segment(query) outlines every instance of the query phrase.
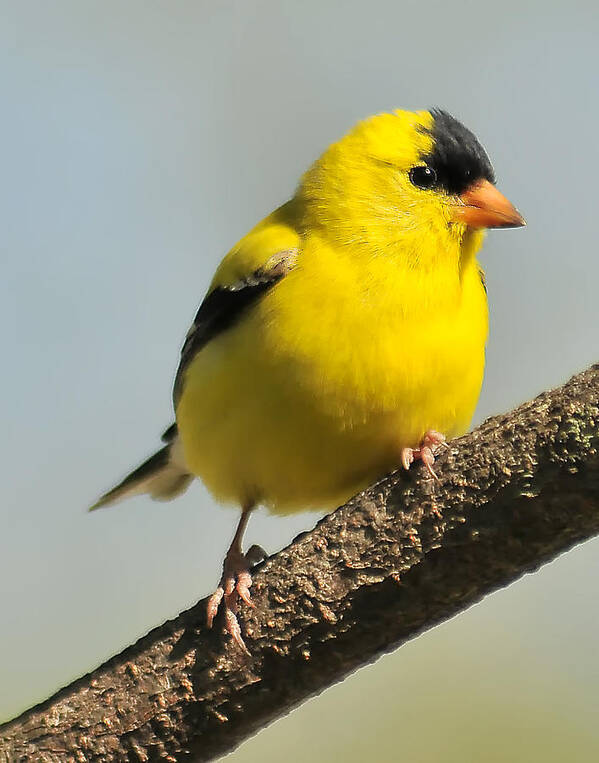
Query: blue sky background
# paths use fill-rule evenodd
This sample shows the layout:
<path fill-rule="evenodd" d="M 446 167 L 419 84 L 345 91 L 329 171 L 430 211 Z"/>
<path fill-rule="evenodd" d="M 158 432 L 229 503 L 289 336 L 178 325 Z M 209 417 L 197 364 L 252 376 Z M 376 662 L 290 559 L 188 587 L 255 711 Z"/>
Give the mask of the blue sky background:
<path fill-rule="evenodd" d="M 174 504 L 156 504 L 144 498 L 89 516 L 84 508 L 156 447 L 159 435 L 171 420 L 171 388 L 182 339 L 221 256 L 249 227 L 291 195 L 300 174 L 321 151 L 360 118 L 387 109 L 443 106 L 475 131 L 489 150 L 501 188 L 527 217 L 527 229 L 490 233 L 481 259 L 487 273 L 491 313 L 487 374 L 476 420 L 511 408 L 599 359 L 597 214 L 599 15 L 595 2 L 420 2 L 199 2 L 26 0 L 0 3 L 0 87 L 2 106 L 0 337 L 3 345 L 0 570 L 0 718 L 8 718 L 104 660 L 151 628 L 213 590 L 237 514 L 217 507 L 199 483 Z M 593 540 L 352 677 L 266 730 L 231 756 L 234 761 L 318 760 L 439 761 L 535 761 L 592 760 L 598 757 L 599 543 Z M 273 552 L 314 523 L 314 513 L 279 519 L 258 512 L 246 537 Z"/>

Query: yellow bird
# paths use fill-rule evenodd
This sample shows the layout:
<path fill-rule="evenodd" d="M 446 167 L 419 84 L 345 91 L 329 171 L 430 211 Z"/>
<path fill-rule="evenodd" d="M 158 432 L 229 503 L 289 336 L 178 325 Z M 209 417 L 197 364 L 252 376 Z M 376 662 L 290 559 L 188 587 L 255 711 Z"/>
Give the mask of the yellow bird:
<path fill-rule="evenodd" d="M 435 446 L 468 430 L 482 384 L 489 313 L 483 273 L 476 259 L 486 228 L 515 227 L 525 223 L 511 203 L 495 187 L 491 163 L 474 134 L 443 110 L 397 111 L 376 115 L 358 124 L 342 139 L 328 148 L 303 176 L 294 197 L 258 224 L 223 259 L 184 343 L 174 388 L 175 422 L 163 436 L 166 445 L 97 502 L 93 509 L 142 492 L 165 501 L 183 492 L 194 477 L 200 477 L 218 501 L 239 506 L 242 517 L 224 562 L 221 583 L 207 606 L 210 626 L 223 598 L 227 629 L 244 648 L 236 613 L 239 597 L 250 603 L 250 558 L 242 553 L 241 540 L 251 510 L 259 503 L 280 514 L 310 508 L 332 509 L 388 471 L 419 458 L 432 473 Z"/>

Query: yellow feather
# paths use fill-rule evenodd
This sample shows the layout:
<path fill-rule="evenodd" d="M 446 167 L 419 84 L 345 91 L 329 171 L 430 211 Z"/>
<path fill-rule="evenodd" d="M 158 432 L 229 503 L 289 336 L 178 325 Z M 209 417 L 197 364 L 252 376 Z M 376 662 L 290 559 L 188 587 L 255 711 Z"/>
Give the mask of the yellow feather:
<path fill-rule="evenodd" d="M 241 505 L 260 501 L 277 512 L 334 507 L 397 464 L 402 447 L 416 447 L 427 429 L 436 429 L 451 437 L 467 431 L 482 385 L 488 319 L 486 295 L 476 258 L 483 233 L 447 221 L 450 199 L 442 193 L 421 191 L 410 183 L 406 171 L 432 149 L 430 112 L 394 112 L 369 119 L 327 150 L 305 175 L 294 198 L 259 224 L 231 250 L 218 269 L 211 287 L 232 285 L 266 263 L 277 251 L 298 248 L 297 265 L 235 324 L 205 345 L 186 369 L 176 413 L 186 464 L 221 501 Z"/>

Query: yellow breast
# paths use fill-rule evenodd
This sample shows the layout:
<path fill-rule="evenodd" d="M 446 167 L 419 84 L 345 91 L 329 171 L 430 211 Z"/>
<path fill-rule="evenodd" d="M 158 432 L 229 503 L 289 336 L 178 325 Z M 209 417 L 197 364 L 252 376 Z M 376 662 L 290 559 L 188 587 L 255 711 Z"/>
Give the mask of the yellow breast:
<path fill-rule="evenodd" d="M 479 395 L 483 375 L 487 320 L 486 296 L 474 254 L 481 240 L 473 240 L 460 255 L 441 258 L 433 268 L 406 268 L 399 251 L 371 256 L 363 251 L 333 248 L 313 233 L 303 240 L 298 266 L 249 311 L 242 321 L 210 342 L 190 365 L 176 412 L 187 464 L 220 500 L 234 503 L 261 502 L 278 512 L 313 507 L 332 508 L 396 465 L 401 447 L 416 446 L 426 429 L 436 429 L 451 437 L 466 431 Z"/>

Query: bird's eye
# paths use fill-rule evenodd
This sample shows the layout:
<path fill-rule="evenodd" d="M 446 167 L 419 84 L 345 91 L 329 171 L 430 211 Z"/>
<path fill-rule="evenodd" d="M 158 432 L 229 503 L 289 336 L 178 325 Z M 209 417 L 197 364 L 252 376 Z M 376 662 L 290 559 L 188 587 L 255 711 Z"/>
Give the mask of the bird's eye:
<path fill-rule="evenodd" d="M 412 184 L 421 189 L 425 189 L 425 190 L 433 188 L 436 184 L 437 180 L 437 174 L 434 169 L 426 165 L 418 166 L 412 168 L 409 173 L 409 178 Z"/>

